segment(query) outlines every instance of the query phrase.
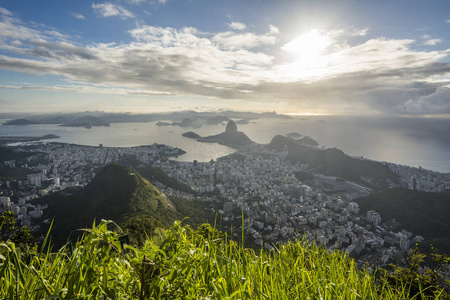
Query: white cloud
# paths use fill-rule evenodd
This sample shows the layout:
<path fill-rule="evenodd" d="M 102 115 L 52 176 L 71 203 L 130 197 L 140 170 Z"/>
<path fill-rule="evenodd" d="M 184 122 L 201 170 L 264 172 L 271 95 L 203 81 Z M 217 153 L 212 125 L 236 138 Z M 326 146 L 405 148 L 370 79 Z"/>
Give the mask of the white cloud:
<path fill-rule="evenodd" d="M 369 30 L 369 28 L 356 28 L 352 26 L 349 27 L 341 29 L 337 29 L 326 32 L 326 35 L 334 39 L 351 37 L 360 36 L 365 36 Z"/>
<path fill-rule="evenodd" d="M 405 112 L 415 114 L 450 114 L 450 89 L 445 87 L 440 87 L 433 93 L 429 95 L 419 97 L 415 99 L 409 99 L 405 104 Z"/>
<path fill-rule="evenodd" d="M 8 10 L 2 7 L 0 7 L 0 14 L 8 16 L 12 16 L 12 13 Z"/>
<path fill-rule="evenodd" d="M 122 88 L 99 85 L 95 86 L 91 85 L 75 85 L 55 86 L 33 85 L 25 85 L 21 86 L 17 85 L 0 85 L 0 89 L 27 90 L 43 90 L 47 91 L 68 92 L 74 93 L 97 94 L 104 94 L 127 95 L 131 95 L 154 96 L 154 95 L 161 96 L 168 96 L 173 95 L 169 92 L 165 92 L 153 91 L 138 89 Z"/>
<path fill-rule="evenodd" d="M 76 18 L 77 19 L 85 19 L 85 16 L 81 14 L 77 13 L 72 13 L 72 16 Z"/>
<path fill-rule="evenodd" d="M 138 5 L 142 3 L 148 1 L 146 0 L 125 0 L 128 2 L 133 4 Z"/>
<path fill-rule="evenodd" d="M 279 29 L 277 27 L 273 25 L 269 25 L 269 34 L 277 34 L 279 33 Z"/>
<path fill-rule="evenodd" d="M 165 4 L 167 1 L 168 0 L 158 0 L 158 3 Z"/>
<path fill-rule="evenodd" d="M 255 48 L 264 45 L 273 45 L 277 42 L 277 38 L 269 34 L 262 35 L 258 35 L 253 33 L 245 33 L 237 34 L 230 31 L 217 33 L 211 40 L 221 47 L 227 49 L 241 49 L 239 48 L 250 49 Z"/>
<path fill-rule="evenodd" d="M 21 86 L 4 84 L 0 88 L 15 89 L 41 89 L 67 92 L 130 95 L 177 95 L 265 102 L 279 101 L 286 103 L 286 108 L 301 108 L 327 107 L 337 110 L 343 107 L 402 113 L 439 113 L 448 112 L 449 86 L 450 64 L 443 62 L 449 57 L 450 51 L 417 51 L 413 49 L 416 41 L 378 38 L 366 39 L 355 44 L 347 44 L 346 37 L 355 35 L 362 36 L 364 30 L 345 29 L 339 32 L 319 32 L 331 40 L 333 47 L 328 47 L 326 52 L 311 61 L 287 60 L 283 55 L 275 29 L 270 26 L 266 34 L 227 31 L 209 34 L 190 27 L 179 29 L 168 27 L 141 26 L 129 31 L 132 41 L 127 43 L 94 43 L 79 45 L 71 38 L 56 31 L 32 26 L 10 16 L 0 15 L 0 49 L 4 50 L 0 56 L 0 69 L 36 75 L 49 74 L 61 76 L 69 81 L 68 85 L 41 86 L 37 85 Z"/>
<path fill-rule="evenodd" d="M 94 3 L 93 2 L 92 7 L 96 14 L 102 17 L 106 17 L 117 16 L 124 18 L 134 18 L 134 16 L 131 12 L 119 5 L 114 4 L 107 2 L 103 3 L 96 4 Z"/>
<path fill-rule="evenodd" d="M 239 30 L 241 31 L 246 29 L 246 25 L 244 23 L 236 22 L 230 22 L 232 23 L 228 23 L 229 28 L 235 30 Z"/>
<path fill-rule="evenodd" d="M 433 46 L 438 44 L 441 43 L 442 43 L 442 39 L 430 39 L 424 42 L 425 45 Z"/>
<path fill-rule="evenodd" d="M 446 23 L 450 23 L 450 19 L 446 21 Z"/>

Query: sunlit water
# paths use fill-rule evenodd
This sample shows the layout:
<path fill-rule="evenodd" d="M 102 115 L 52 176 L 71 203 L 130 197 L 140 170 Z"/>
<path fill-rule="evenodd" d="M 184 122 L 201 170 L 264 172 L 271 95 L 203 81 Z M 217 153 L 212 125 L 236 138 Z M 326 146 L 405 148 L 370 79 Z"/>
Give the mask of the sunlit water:
<path fill-rule="evenodd" d="M 238 125 L 238 129 L 248 135 L 254 142 L 268 144 L 275 135 L 296 132 L 309 136 L 325 147 L 336 147 L 351 155 L 360 156 L 381 161 L 386 161 L 444 172 L 450 172 L 450 119 L 377 118 L 322 116 L 314 116 L 307 119 L 294 118 L 290 119 L 257 119 L 246 125 Z M 175 126 L 155 126 L 155 122 L 149 123 L 119 123 L 113 124 L 109 127 L 93 127 L 92 129 L 63 127 L 52 125 L 0 126 L 0 136 L 41 136 L 47 134 L 55 134 L 62 137 L 54 141 L 96 146 L 101 143 L 105 146 L 118 147 L 125 147 L 157 143 L 165 144 L 185 150 L 187 154 L 180 156 L 177 160 L 190 161 L 195 159 L 199 161 L 208 161 L 232 153 L 234 149 L 219 144 L 201 143 L 189 138 L 182 137 L 182 132 L 193 131 L 202 136 L 207 136 L 225 131 L 225 124 L 213 125 L 206 125 L 197 129 L 188 129 Z"/>

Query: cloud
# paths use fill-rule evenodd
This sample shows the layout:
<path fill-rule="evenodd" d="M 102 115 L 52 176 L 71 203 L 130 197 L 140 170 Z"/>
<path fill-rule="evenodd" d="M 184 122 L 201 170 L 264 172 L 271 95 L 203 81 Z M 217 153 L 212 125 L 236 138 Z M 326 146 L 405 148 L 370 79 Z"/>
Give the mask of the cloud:
<path fill-rule="evenodd" d="M 86 60 L 93 60 L 97 59 L 95 55 L 91 54 L 89 50 L 66 42 L 50 43 L 44 40 L 40 39 L 31 41 L 31 44 L 35 47 L 29 52 L 37 57 L 55 59 L 65 59 L 69 58 L 74 59 L 78 58 Z"/>
<path fill-rule="evenodd" d="M 47 86 L 27 85 L 23 86 L 13 85 L 0 85 L 0 89 L 27 90 L 41 90 L 45 91 L 68 92 L 74 93 L 95 94 L 103 94 L 126 95 L 153 96 L 168 96 L 173 95 L 169 92 L 165 92 L 144 90 L 139 89 L 119 88 L 114 88 L 100 85 L 96 86 L 88 85 L 79 85 L 57 86 Z M 0 99 L 0 101 L 7 102 Z"/>
<path fill-rule="evenodd" d="M 0 88 L 126 95 L 190 96 L 268 103 L 283 102 L 287 110 L 328 110 L 335 113 L 351 110 L 414 114 L 425 113 L 448 113 L 450 65 L 446 61 L 450 55 L 449 51 L 414 51 L 416 41 L 408 39 L 364 38 L 367 30 L 347 29 L 319 33 L 328 38 L 331 44 L 322 55 L 310 60 L 288 58 L 280 49 L 286 42 L 276 35 L 279 31 L 270 25 L 266 34 L 230 31 L 206 33 L 191 27 L 179 28 L 148 26 L 140 26 L 128 31 L 131 41 L 119 43 L 87 43 L 83 45 L 76 43 L 77 39 L 69 37 L 56 31 L 29 25 L 19 19 L 3 14 L 0 18 L 0 69 L 35 75 L 48 74 L 62 76 L 69 84 L 48 86 L 32 85 L 25 86 L 4 84 Z M 350 43 L 346 38 L 359 35 L 358 42 Z"/>
<path fill-rule="evenodd" d="M 85 19 L 85 16 L 81 14 L 77 13 L 72 13 L 72 16 L 76 18 L 77 19 Z"/>
<path fill-rule="evenodd" d="M 236 22 L 232 22 L 227 24 L 228 25 L 230 29 L 236 30 L 240 30 L 241 31 L 246 29 L 246 25 L 244 23 Z"/>
<path fill-rule="evenodd" d="M 146 0 L 126 0 L 127 2 L 133 4 L 138 5 L 142 3 L 148 1 Z"/>
<path fill-rule="evenodd" d="M 252 33 L 247 33 L 237 34 L 233 32 L 228 31 L 216 34 L 211 40 L 221 47 L 227 49 L 238 49 L 242 48 L 246 49 L 250 49 L 265 45 L 273 45 L 277 42 L 277 38 L 270 34 L 259 35 Z"/>
<path fill-rule="evenodd" d="M 134 16 L 131 12 L 119 5 L 114 4 L 107 2 L 103 3 L 99 3 L 99 4 L 92 3 L 92 7 L 97 15 L 101 17 L 107 17 L 118 16 L 124 18 L 134 18 Z"/>
<path fill-rule="evenodd" d="M 450 19 L 445 21 L 447 22 L 445 23 L 450 23 Z"/>
<path fill-rule="evenodd" d="M 404 107 L 406 113 L 419 114 L 450 114 L 450 89 L 446 87 L 440 87 L 433 93 L 429 95 L 421 96 L 415 99 L 410 99 L 405 103 Z"/>
<path fill-rule="evenodd" d="M 426 40 L 424 43 L 424 45 L 427 45 L 432 46 L 436 45 L 440 43 L 442 43 L 442 39 L 428 39 L 430 40 Z"/>
<path fill-rule="evenodd" d="M 8 10 L 2 7 L 0 7 L 0 14 L 7 16 L 12 16 L 12 12 L 11 12 Z"/>
<path fill-rule="evenodd" d="M 269 25 L 269 34 L 277 34 L 279 33 L 279 29 L 275 26 L 273 25 Z"/>

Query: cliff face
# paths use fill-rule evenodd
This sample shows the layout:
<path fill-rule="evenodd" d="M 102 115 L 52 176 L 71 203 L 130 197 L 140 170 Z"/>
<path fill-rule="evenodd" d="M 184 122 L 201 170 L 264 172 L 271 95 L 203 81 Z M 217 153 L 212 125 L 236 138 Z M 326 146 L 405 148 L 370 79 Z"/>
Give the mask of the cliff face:
<path fill-rule="evenodd" d="M 237 148 L 248 145 L 254 142 L 244 133 L 237 130 L 237 126 L 234 121 L 230 120 L 227 125 L 225 132 L 215 135 L 199 139 L 198 141 L 203 142 L 215 142 Z"/>

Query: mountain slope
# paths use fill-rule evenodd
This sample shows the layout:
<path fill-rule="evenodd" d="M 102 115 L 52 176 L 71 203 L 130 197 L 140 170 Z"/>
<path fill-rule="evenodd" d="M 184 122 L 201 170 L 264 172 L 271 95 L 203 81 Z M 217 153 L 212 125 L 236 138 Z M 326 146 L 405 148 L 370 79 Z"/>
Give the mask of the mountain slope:
<path fill-rule="evenodd" d="M 433 242 L 436 246 L 439 245 L 441 240 L 446 243 L 445 247 L 437 247 L 450 254 L 450 248 L 448 244 L 448 239 L 450 239 L 450 221 L 447 214 L 450 210 L 450 194 L 446 193 L 432 193 L 396 188 L 376 193 L 369 196 L 360 198 L 355 200 L 360 206 L 362 214 L 370 210 L 374 210 L 380 213 L 383 221 L 391 219 L 395 219 L 401 223 L 401 228 L 408 230 L 415 234 L 423 236 L 428 241 L 434 240 Z"/>
<path fill-rule="evenodd" d="M 117 164 L 111 164 L 104 167 L 94 179 L 83 189 L 70 193 L 64 192 L 51 195 L 35 200 L 34 204 L 49 204 L 48 208 L 44 212 L 44 218 L 54 219 L 54 228 L 52 232 L 53 238 L 62 243 L 64 238 L 73 230 L 90 226 L 94 220 L 109 219 L 114 220 L 117 224 L 131 225 L 136 218 L 151 227 L 169 225 L 176 217 L 176 207 L 169 199 L 138 173 Z M 148 228 L 148 232 L 152 233 L 152 228 Z"/>
<path fill-rule="evenodd" d="M 370 185 L 383 188 L 387 187 L 387 181 L 397 182 L 399 177 L 386 166 L 379 162 L 368 160 L 363 160 L 354 158 L 347 155 L 338 149 L 327 149 L 323 150 L 305 145 L 300 142 L 288 137 L 277 135 L 272 140 L 268 147 L 278 151 L 282 151 L 285 144 L 288 149 L 288 159 L 293 162 L 300 162 L 305 164 L 309 164 L 311 169 L 316 172 L 340 177 L 357 182 L 364 183 L 363 178 L 367 179 L 370 178 Z"/>

